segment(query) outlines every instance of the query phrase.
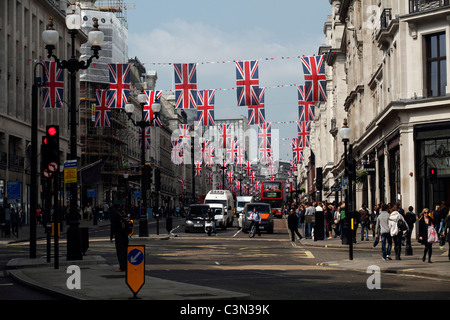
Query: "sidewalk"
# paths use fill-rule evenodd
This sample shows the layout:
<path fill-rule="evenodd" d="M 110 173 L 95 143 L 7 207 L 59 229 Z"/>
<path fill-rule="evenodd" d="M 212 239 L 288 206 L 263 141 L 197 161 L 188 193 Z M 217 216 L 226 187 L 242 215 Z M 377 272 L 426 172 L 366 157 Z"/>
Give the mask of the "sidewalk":
<path fill-rule="evenodd" d="M 82 260 L 72 261 L 66 261 L 65 255 L 60 255 L 59 269 L 54 269 L 54 259 L 48 264 L 46 258 L 42 257 L 34 259 L 20 258 L 10 260 L 7 265 L 8 273 L 12 278 L 20 283 L 39 289 L 63 299 L 90 300 L 126 300 L 132 298 L 133 294 L 126 284 L 126 274 L 122 272 L 116 272 L 117 266 L 109 265 L 103 257 L 96 255 L 89 255 L 89 249 L 87 255 Z M 226 300 L 245 299 L 249 295 L 241 293 L 188 284 L 145 276 L 145 283 L 137 295 L 138 299 L 147 300 Z M 81 290 L 71 290 L 67 288 L 67 282 L 73 273 L 67 273 L 67 267 L 73 265 L 80 267 L 81 279 Z M 29 226 L 24 226 L 19 232 L 19 237 L 0 238 L 0 245 L 12 245 L 19 242 L 29 241 Z M 91 231 L 100 228 L 109 228 L 109 221 L 99 221 L 95 227 L 92 221 L 81 220 L 80 227 L 88 227 Z M 170 235 L 164 234 L 160 235 L 151 235 L 145 238 L 138 238 L 142 241 L 158 241 L 170 239 Z M 47 238 L 40 225 L 37 230 L 37 241 Z M 67 230 L 65 226 L 63 233 Z"/>
<path fill-rule="evenodd" d="M 369 237 L 369 241 L 361 241 L 358 233 L 357 242 L 353 244 L 353 260 L 349 260 L 349 253 L 345 260 L 323 262 L 319 265 L 329 267 L 366 272 L 370 266 L 375 266 L 379 267 L 381 272 L 437 278 L 450 281 L 450 261 L 448 257 L 448 242 L 442 248 L 438 244 L 433 244 L 433 252 L 431 260 L 434 263 L 422 262 L 422 258 L 424 250 L 424 246 L 418 243 L 417 239 L 412 239 L 412 244 L 413 256 L 406 256 L 405 246 L 402 246 L 401 260 L 395 260 L 394 245 L 392 248 L 391 254 L 392 260 L 383 261 L 381 253 L 381 242 L 373 249 L 373 237 Z M 337 248 L 349 252 L 349 245 L 343 245 L 339 238 L 326 239 L 321 241 L 315 241 L 312 239 L 307 239 L 303 238 L 300 242 L 303 246 L 330 248 Z M 371 258 L 362 258 L 357 253 L 362 250 L 372 252 Z"/>

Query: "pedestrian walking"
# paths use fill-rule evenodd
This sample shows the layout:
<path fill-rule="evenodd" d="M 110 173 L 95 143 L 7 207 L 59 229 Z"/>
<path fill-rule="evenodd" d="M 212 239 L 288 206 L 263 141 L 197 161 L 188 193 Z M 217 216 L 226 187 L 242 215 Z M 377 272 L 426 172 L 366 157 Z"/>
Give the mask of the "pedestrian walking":
<path fill-rule="evenodd" d="M 429 241 L 429 232 L 433 230 L 429 228 L 434 228 L 433 220 L 431 216 L 429 214 L 429 208 L 424 208 L 419 219 L 419 243 L 420 243 L 425 246 L 422 261 L 425 262 L 426 256 L 428 253 L 428 263 L 432 263 L 431 259 L 432 253 L 432 242 Z"/>
<path fill-rule="evenodd" d="M 390 234 L 393 240 L 394 240 L 395 252 L 395 259 L 397 260 L 401 260 L 401 251 L 403 232 L 399 226 L 399 221 L 403 221 L 402 222 L 407 228 L 407 224 L 403 217 L 398 211 L 393 211 L 389 216 L 389 224 Z"/>
<path fill-rule="evenodd" d="M 126 271 L 127 263 L 127 249 L 129 240 L 129 236 L 128 231 L 126 225 L 126 220 L 127 218 L 125 212 L 122 210 L 116 210 L 111 217 L 111 228 L 110 239 L 111 243 L 115 238 L 115 244 L 117 257 L 119 262 L 119 269 L 115 270 L 122 272 Z"/>
<path fill-rule="evenodd" d="M 445 220 L 445 225 L 444 234 L 445 238 L 449 245 L 448 255 L 449 261 L 450 259 L 450 214 L 448 214 Z"/>
<path fill-rule="evenodd" d="M 388 207 L 386 204 L 382 204 L 381 210 L 379 215 L 377 219 L 376 230 L 376 237 L 380 237 L 382 246 L 382 261 L 391 260 L 390 256 L 392 247 L 392 238 L 390 233 L 389 222 L 389 218 Z M 386 248 L 386 241 L 388 242 L 388 246 Z"/>
<path fill-rule="evenodd" d="M 305 236 L 308 240 L 308 238 L 312 238 L 313 222 L 314 217 L 316 212 L 315 203 L 311 204 L 312 203 L 307 203 L 307 207 L 305 211 Z"/>
<path fill-rule="evenodd" d="M 18 238 L 19 220 L 19 212 L 13 208 L 12 207 L 10 211 L 11 217 L 11 223 L 12 235 L 17 237 Z"/>
<path fill-rule="evenodd" d="M 295 240 L 295 235 L 296 233 L 300 240 L 303 238 L 299 232 L 298 229 L 298 217 L 295 213 L 294 209 L 291 209 L 288 218 L 288 227 L 291 233 L 291 241 L 294 242 Z"/>
<path fill-rule="evenodd" d="M 366 204 L 363 204 L 360 210 L 359 211 L 359 218 L 361 225 L 361 241 L 365 241 L 363 240 L 369 241 L 369 230 L 370 218 L 370 214 Z"/>

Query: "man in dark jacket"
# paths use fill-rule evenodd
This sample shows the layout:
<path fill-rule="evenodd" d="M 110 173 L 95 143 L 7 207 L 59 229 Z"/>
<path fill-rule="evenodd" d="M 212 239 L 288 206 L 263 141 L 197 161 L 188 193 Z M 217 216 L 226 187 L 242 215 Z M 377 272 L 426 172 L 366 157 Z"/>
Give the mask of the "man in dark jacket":
<path fill-rule="evenodd" d="M 298 229 L 298 218 L 294 211 L 294 209 L 291 209 L 288 218 L 288 226 L 291 233 L 291 241 L 294 242 L 295 240 L 295 233 L 300 239 L 301 240 L 303 238 L 299 232 Z"/>
<path fill-rule="evenodd" d="M 125 222 L 126 218 L 127 218 L 125 212 L 122 210 L 116 210 L 111 217 L 111 228 L 110 241 L 112 242 L 115 237 L 115 243 L 116 251 L 119 263 L 119 270 L 115 270 L 123 272 L 126 271 L 127 265 L 127 249 L 128 245 L 129 237 Z"/>

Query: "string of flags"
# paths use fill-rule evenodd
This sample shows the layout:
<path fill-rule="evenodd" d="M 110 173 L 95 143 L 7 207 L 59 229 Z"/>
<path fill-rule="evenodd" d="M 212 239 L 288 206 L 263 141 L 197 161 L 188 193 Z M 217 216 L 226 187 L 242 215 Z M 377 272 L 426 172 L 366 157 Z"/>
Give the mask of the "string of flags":
<path fill-rule="evenodd" d="M 298 164 L 303 162 L 303 149 L 310 147 L 311 122 L 315 121 L 315 102 L 327 102 L 325 63 L 325 57 L 321 55 L 308 56 L 282 57 L 280 59 L 300 59 L 304 75 L 304 85 L 283 85 L 271 87 L 260 87 L 259 78 L 259 61 L 266 60 L 275 60 L 273 58 L 245 61 L 202 62 L 182 64 L 178 63 L 153 63 L 160 65 L 172 65 L 174 70 L 175 96 L 175 109 L 195 109 L 197 113 L 197 125 L 214 126 L 215 96 L 217 91 L 230 89 L 215 89 L 199 90 L 197 83 L 197 65 L 202 64 L 225 63 L 234 63 L 236 71 L 236 86 L 230 90 L 236 90 L 237 107 L 248 107 L 248 125 L 258 126 L 258 151 L 260 162 L 269 166 L 273 163 L 271 128 L 272 124 L 284 124 L 297 123 L 298 136 L 292 139 L 292 145 L 293 163 Z M 124 109 L 129 97 L 131 88 L 130 77 L 130 64 L 108 64 L 110 82 L 108 90 L 97 90 L 96 94 L 95 115 L 95 127 L 111 127 L 110 115 L 112 109 Z M 273 122 L 267 121 L 265 110 L 265 94 L 267 88 L 284 87 L 296 86 L 298 93 L 298 108 L 299 116 L 297 121 Z M 43 108 L 62 108 L 62 102 L 64 86 L 64 70 L 59 69 L 56 62 L 45 61 L 44 91 Z M 220 144 L 225 148 L 230 149 L 228 158 L 242 166 L 245 159 L 238 141 L 231 141 L 230 125 L 219 125 Z M 172 142 L 172 161 L 179 166 L 184 164 L 184 155 L 183 146 L 189 134 L 189 125 L 180 125 L 181 136 Z M 155 117 L 150 106 L 161 98 L 162 91 L 146 90 L 147 102 L 144 106 L 145 120 L 149 121 Z M 214 163 L 214 150 L 206 142 L 200 162 L 195 164 L 196 175 L 201 176 L 201 164 L 208 166 Z M 145 143 L 146 148 L 150 148 L 150 131 L 148 127 L 144 133 L 140 132 L 140 144 Z M 160 118 L 154 120 L 153 126 L 162 126 Z M 226 179 L 231 180 L 233 175 L 229 174 Z"/>

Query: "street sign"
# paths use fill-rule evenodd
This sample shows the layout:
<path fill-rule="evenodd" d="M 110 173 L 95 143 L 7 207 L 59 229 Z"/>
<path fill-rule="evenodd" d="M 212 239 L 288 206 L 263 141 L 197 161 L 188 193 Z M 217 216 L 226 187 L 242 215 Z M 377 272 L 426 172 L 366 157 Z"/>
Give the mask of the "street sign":
<path fill-rule="evenodd" d="M 77 161 L 75 160 L 69 160 L 64 162 L 64 181 L 66 184 L 77 183 Z"/>
<path fill-rule="evenodd" d="M 48 166 L 48 170 L 52 173 L 56 172 L 58 169 L 58 164 L 55 162 L 50 162 Z"/>
<path fill-rule="evenodd" d="M 11 200 L 20 200 L 21 198 L 21 182 L 19 181 L 7 181 L 7 197 L 8 201 Z"/>
<path fill-rule="evenodd" d="M 144 284 L 145 282 L 145 246 L 133 246 L 129 245 L 127 251 L 127 264 L 126 279 L 126 283 L 134 295 L 134 298 L 136 298 L 137 294 Z"/>

